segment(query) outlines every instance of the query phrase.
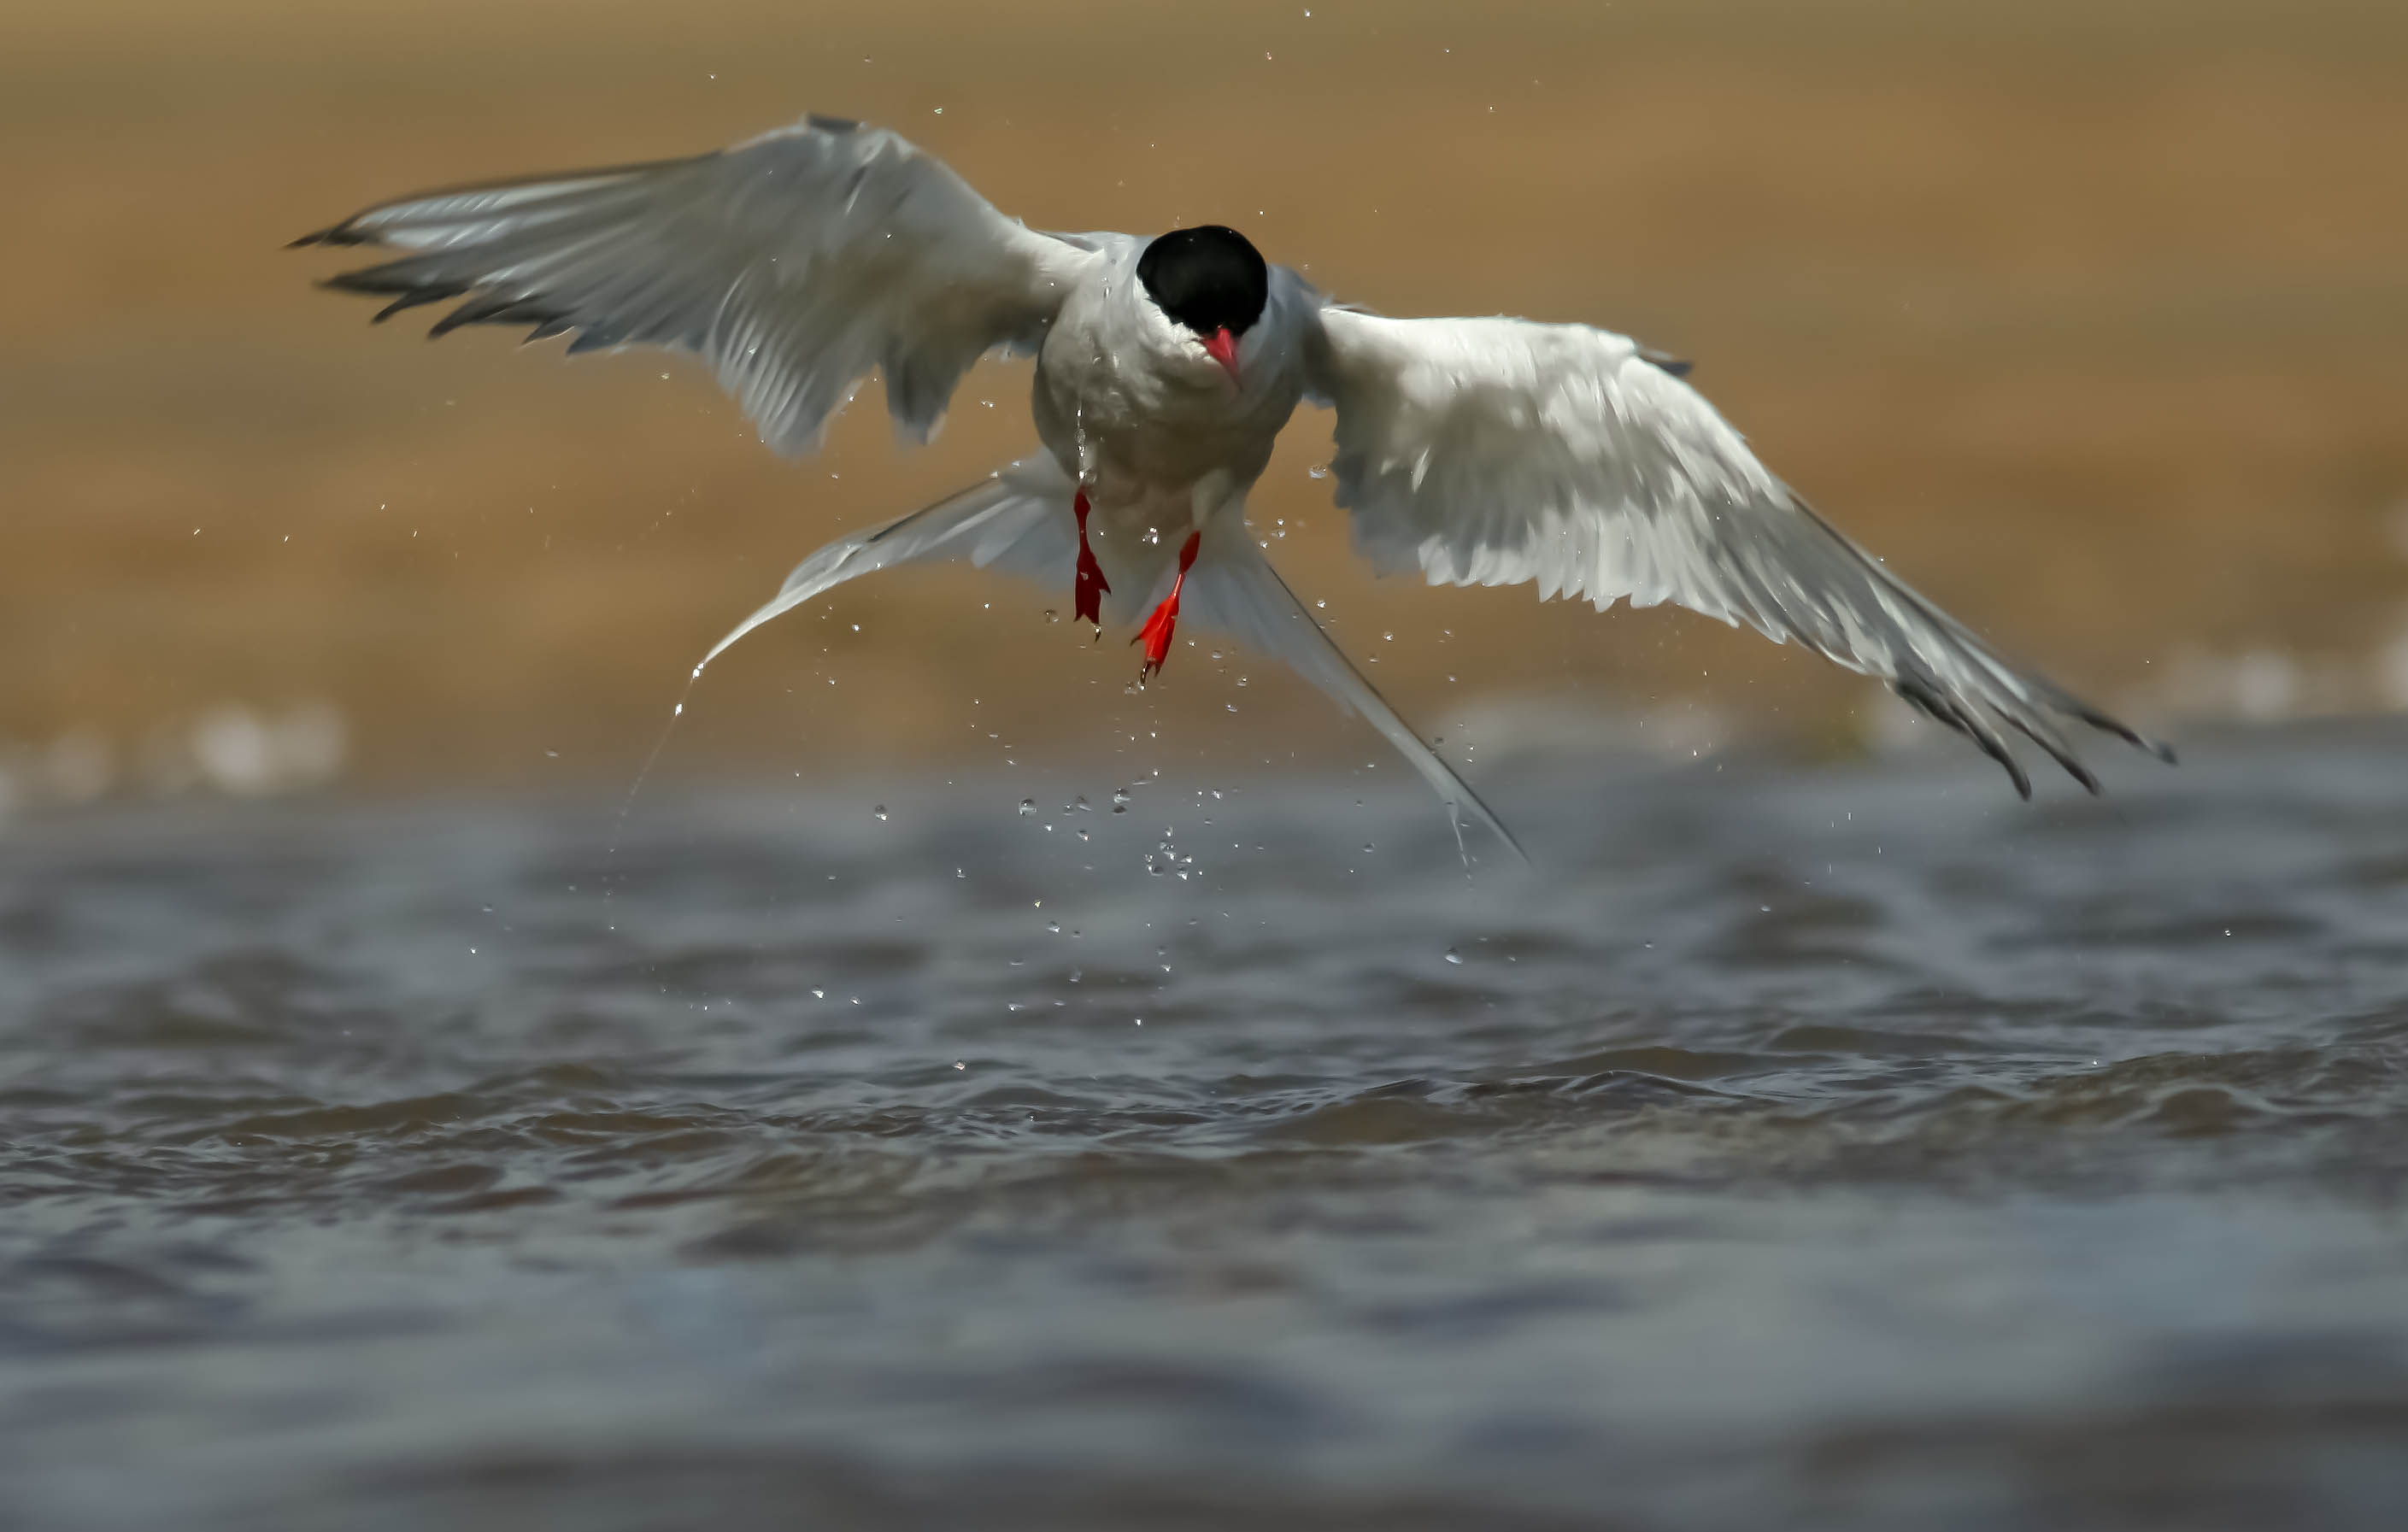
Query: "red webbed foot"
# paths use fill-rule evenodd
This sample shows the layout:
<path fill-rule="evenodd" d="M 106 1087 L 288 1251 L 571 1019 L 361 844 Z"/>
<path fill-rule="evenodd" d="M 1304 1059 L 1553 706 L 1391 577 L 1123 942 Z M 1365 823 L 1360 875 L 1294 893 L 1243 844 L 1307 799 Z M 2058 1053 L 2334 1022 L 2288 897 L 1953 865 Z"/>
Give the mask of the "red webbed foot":
<path fill-rule="evenodd" d="M 1156 607 L 1132 642 L 1143 642 L 1144 657 L 1139 679 L 1140 685 L 1162 667 L 1174 636 L 1183 582 L 1197 555 L 1200 546 L 1200 532 L 1191 532 L 1182 548 L 1177 575 L 1169 594 Z"/>
<path fill-rule="evenodd" d="M 1086 526 L 1091 506 L 1082 486 L 1075 494 L 1073 508 L 1079 533 L 1079 545 L 1074 578 L 1074 618 L 1095 623 L 1100 630 L 1100 597 L 1111 591 L 1088 541 Z"/>

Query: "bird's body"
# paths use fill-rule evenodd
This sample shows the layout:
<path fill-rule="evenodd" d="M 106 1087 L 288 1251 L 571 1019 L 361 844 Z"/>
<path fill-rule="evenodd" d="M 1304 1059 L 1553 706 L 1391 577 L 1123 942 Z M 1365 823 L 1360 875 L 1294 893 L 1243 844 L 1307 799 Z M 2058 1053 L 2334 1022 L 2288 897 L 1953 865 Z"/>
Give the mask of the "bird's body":
<path fill-rule="evenodd" d="M 1187 536 L 1217 517 L 1242 518 L 1245 494 L 1260 475 L 1304 391 L 1304 337 L 1318 304 L 1310 288 L 1285 268 L 1270 268 L 1268 302 L 1236 347 L 1236 368 L 1224 368 L 1148 298 L 1135 268 L 1144 242 L 1123 237 L 1104 246 L 1099 270 L 1068 294 L 1039 353 L 1030 394 L 1038 438 L 1062 470 L 1086 490 L 1093 546 L 1125 617 L 1157 585 Z"/>
<path fill-rule="evenodd" d="M 574 332 L 571 351 L 652 343 L 701 355 L 781 452 L 807 451 L 864 376 L 878 370 L 899 431 L 922 438 L 936 428 L 962 372 L 990 351 L 1036 353 L 1030 408 L 1040 451 L 947 501 L 821 549 L 716 650 L 846 579 L 900 563 L 952 556 L 1069 586 L 1079 617 L 1120 624 L 1144 612 L 1142 678 L 1162 666 L 1182 614 L 1269 651 L 1369 720 L 1455 809 L 1506 835 L 1477 796 L 1370 689 L 1266 562 L 1245 524 L 1245 499 L 1299 401 L 1336 408 L 1335 486 L 1360 551 L 1383 570 L 1417 570 L 1432 584 L 1537 583 L 1543 596 L 1678 603 L 1882 679 L 1915 708 L 1971 738 L 2029 793 L 2006 735 L 2020 732 L 2095 792 L 2062 727 L 2078 721 L 2171 755 L 2042 678 L 2009 663 L 1822 521 L 1762 465 L 1670 362 L 1610 331 L 1508 319 L 1391 320 L 1334 304 L 1230 229 L 1207 225 L 1155 236 L 1036 234 L 997 212 L 949 169 L 891 133 L 815 116 L 717 155 L 432 193 L 376 207 L 303 242 L 389 245 L 399 258 L 335 278 L 332 286 L 391 296 L 386 311 L 460 298 L 434 333 L 469 322 L 527 323 L 532 338 Z"/>

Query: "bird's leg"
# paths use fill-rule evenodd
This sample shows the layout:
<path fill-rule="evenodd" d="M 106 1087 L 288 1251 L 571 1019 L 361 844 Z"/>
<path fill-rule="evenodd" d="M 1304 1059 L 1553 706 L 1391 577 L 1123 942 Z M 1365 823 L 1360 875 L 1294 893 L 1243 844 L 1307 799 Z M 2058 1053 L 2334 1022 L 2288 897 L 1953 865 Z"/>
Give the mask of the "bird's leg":
<path fill-rule="evenodd" d="M 1090 508 L 1085 489 L 1082 485 L 1075 493 L 1073 509 L 1078 527 L 1079 544 L 1074 579 L 1074 617 L 1096 624 L 1100 631 L 1100 597 L 1111 589 L 1090 547 L 1087 536 L 1087 523 Z"/>
<path fill-rule="evenodd" d="M 1180 607 L 1181 592 L 1187 573 L 1197 556 L 1200 545 L 1200 531 L 1191 532 L 1181 550 L 1178 569 L 1171 591 L 1156 607 L 1132 643 L 1143 640 L 1145 658 L 1140 669 L 1140 683 L 1161 668 L 1173 637 Z"/>

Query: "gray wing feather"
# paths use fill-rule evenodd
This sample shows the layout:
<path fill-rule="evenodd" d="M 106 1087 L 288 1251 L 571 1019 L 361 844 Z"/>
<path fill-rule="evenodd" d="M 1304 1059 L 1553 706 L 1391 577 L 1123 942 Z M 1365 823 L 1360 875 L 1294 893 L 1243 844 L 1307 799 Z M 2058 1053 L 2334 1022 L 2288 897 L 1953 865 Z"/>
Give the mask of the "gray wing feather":
<path fill-rule="evenodd" d="M 1099 258 L 1082 246 L 1030 231 L 997 211 L 949 168 L 893 133 L 816 116 L 720 153 L 434 193 L 377 206 L 297 243 L 377 244 L 406 252 L 397 259 L 334 277 L 331 287 L 391 297 L 380 319 L 418 305 L 461 299 L 431 333 L 471 323 L 528 324 L 533 338 L 574 331 L 571 353 L 635 345 L 669 347 L 703 357 L 776 451 L 806 451 L 871 369 L 882 370 L 897 429 L 923 440 L 937 427 L 961 374 L 988 350 L 1036 346 L 1069 282 Z"/>
<path fill-rule="evenodd" d="M 1794 639 L 1848 669 L 1881 678 L 1918 709 L 1970 737 L 2028 796 L 2030 783 L 2005 737 L 2024 734 L 2093 793 L 2100 784 L 2075 756 L 2060 721 L 2089 723 L 2170 760 L 2171 752 L 2040 676 L 2012 664 L 1821 519 L 1758 462 L 1739 435 L 1691 387 L 1626 337 L 1585 327 L 1499 319 L 1398 320 L 1326 308 L 1312 355 L 1312 393 L 1335 405 L 1337 503 L 1350 511 L 1356 548 L 1383 570 L 1419 568 L 1432 584 L 1538 584 L 1542 597 L 1584 595 L 1601 609 L 1620 598 L 1641 607 L 1670 601 L 1783 642 Z"/>

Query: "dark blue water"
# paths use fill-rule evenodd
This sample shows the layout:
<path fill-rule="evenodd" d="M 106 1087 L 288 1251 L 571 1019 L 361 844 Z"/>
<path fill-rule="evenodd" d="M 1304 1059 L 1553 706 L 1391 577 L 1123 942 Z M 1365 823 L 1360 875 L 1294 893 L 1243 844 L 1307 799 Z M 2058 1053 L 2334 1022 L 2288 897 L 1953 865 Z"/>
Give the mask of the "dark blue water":
<path fill-rule="evenodd" d="M 0 849 L 0 1525 L 49 1528 L 508 1527 L 2392 1527 L 2408 1490 L 2408 734 L 2332 729 L 2198 743 L 2179 771 L 2124 765 L 2105 799 L 2018 804 L 1977 766 L 1635 768 L 1493 781 L 1540 866 L 1465 869 L 1439 816 L 1408 783 L 996 777 L 969 786 L 646 796 L 614 852 L 611 809 L 527 802 L 134 813 L 18 825 Z"/>

